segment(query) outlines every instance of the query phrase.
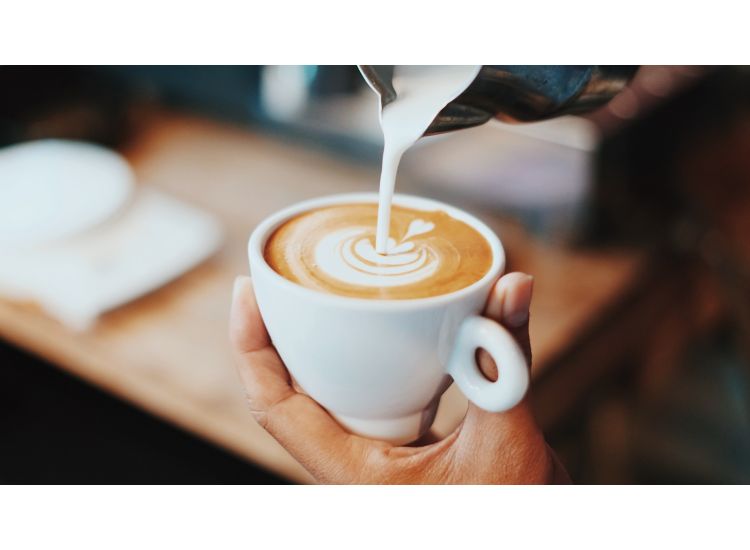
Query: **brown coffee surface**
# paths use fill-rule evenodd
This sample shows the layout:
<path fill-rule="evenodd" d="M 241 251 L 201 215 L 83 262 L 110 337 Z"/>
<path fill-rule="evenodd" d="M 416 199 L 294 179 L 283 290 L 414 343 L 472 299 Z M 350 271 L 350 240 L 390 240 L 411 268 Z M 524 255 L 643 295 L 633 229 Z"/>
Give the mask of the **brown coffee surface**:
<path fill-rule="evenodd" d="M 287 279 L 308 288 L 344 296 L 377 299 L 412 299 L 442 295 L 464 288 L 481 279 L 491 269 L 492 252 L 488 242 L 476 229 L 440 210 L 424 211 L 394 205 L 391 216 L 391 236 L 387 255 L 375 253 L 375 237 L 377 218 L 377 204 L 346 204 L 320 208 L 306 212 L 283 223 L 269 238 L 264 249 L 265 260 L 275 271 Z"/>

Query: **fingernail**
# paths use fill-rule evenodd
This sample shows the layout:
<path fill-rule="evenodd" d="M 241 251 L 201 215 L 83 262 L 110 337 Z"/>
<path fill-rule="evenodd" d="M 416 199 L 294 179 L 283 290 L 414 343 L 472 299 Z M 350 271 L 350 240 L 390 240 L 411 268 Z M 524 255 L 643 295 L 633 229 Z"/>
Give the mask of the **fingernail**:
<path fill-rule="evenodd" d="M 234 281 L 233 288 L 233 301 L 235 301 L 241 293 L 244 286 L 248 277 L 244 276 L 237 276 Z"/>
<path fill-rule="evenodd" d="M 524 283 L 520 284 L 511 292 L 506 293 L 503 303 L 503 320 L 506 325 L 517 328 L 522 326 L 528 322 L 529 318 L 529 312 L 534 278 L 527 275 L 527 279 Z"/>

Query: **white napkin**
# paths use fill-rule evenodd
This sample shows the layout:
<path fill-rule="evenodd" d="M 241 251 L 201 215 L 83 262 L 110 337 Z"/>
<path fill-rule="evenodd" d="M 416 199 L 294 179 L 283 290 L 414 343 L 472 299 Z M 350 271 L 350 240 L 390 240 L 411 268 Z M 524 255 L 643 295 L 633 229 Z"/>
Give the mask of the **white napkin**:
<path fill-rule="evenodd" d="M 102 313 L 143 295 L 161 286 L 195 266 L 217 250 L 223 238 L 219 223 L 210 215 L 153 189 L 141 189 L 135 193 L 130 204 L 108 221 L 63 240 L 25 251 L 0 251 L 0 294 L 12 298 L 36 301 L 52 316 L 74 330 L 84 330 L 91 326 Z"/>

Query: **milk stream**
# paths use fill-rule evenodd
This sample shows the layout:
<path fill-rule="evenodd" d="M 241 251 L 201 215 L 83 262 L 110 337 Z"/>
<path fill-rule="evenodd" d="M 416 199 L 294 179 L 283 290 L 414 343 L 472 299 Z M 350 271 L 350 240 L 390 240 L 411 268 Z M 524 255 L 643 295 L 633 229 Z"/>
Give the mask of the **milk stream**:
<path fill-rule="evenodd" d="M 375 250 L 378 255 L 386 255 L 392 253 L 388 246 L 395 246 L 395 242 L 390 237 L 391 204 L 393 197 L 397 172 L 402 155 L 421 137 L 434 119 L 445 106 L 463 92 L 478 74 L 480 66 L 396 66 L 393 82 L 398 97 L 379 112 L 384 138 L 384 146 L 379 191 L 379 200 Z"/>

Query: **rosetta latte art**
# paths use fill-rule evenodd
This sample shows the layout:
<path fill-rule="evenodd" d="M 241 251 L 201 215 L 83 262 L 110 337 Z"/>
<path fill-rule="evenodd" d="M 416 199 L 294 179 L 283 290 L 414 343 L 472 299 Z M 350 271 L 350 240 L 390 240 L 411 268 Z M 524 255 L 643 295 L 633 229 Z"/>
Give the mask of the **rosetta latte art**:
<path fill-rule="evenodd" d="M 392 229 L 385 255 L 375 250 L 375 229 L 377 217 L 377 205 L 354 204 L 322 208 L 301 215 L 290 220 L 277 229 L 266 244 L 265 257 L 270 266 L 284 277 L 309 288 L 349 296 L 371 298 L 402 299 L 432 296 L 454 291 L 469 285 L 482 277 L 490 268 L 491 252 L 485 239 L 473 228 L 441 211 L 420 211 L 394 206 L 391 225 Z"/>
<path fill-rule="evenodd" d="M 415 283 L 432 276 L 439 267 L 439 256 L 424 243 L 416 244 L 410 240 L 414 236 L 429 232 L 434 228 L 434 224 L 419 219 L 411 222 L 406 235 L 397 243 L 392 237 L 388 239 L 387 254 L 377 254 L 371 238 L 371 228 L 361 227 L 336 231 L 321 239 L 315 250 L 315 257 L 318 267 L 330 276 L 352 285 L 375 287 L 385 287 L 402 286 Z"/>

